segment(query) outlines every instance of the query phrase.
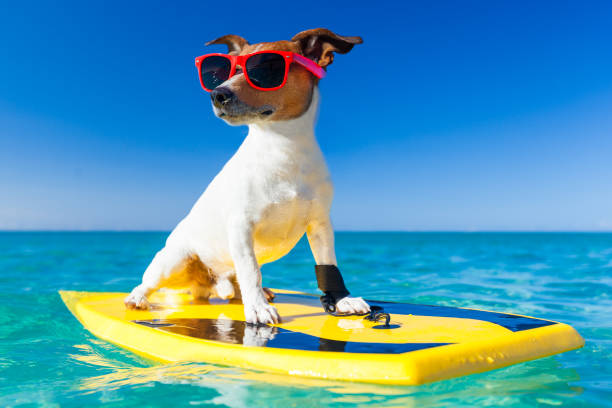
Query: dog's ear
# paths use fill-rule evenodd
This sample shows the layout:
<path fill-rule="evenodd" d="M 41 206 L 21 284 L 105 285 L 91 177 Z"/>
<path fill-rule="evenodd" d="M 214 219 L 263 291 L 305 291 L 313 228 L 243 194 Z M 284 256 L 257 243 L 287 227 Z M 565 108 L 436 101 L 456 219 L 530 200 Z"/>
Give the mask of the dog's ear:
<path fill-rule="evenodd" d="M 235 52 L 239 53 L 245 46 L 250 44 L 242 37 L 237 35 L 229 34 L 208 42 L 205 44 L 206 46 L 216 44 L 224 44 L 228 46 L 228 52 Z"/>
<path fill-rule="evenodd" d="M 344 54 L 350 51 L 355 44 L 361 44 L 363 41 L 361 37 L 355 36 L 340 36 L 325 28 L 318 28 L 301 32 L 295 35 L 292 40 L 300 45 L 303 55 L 308 58 L 316 62 L 320 67 L 326 67 L 333 62 L 335 52 Z"/>

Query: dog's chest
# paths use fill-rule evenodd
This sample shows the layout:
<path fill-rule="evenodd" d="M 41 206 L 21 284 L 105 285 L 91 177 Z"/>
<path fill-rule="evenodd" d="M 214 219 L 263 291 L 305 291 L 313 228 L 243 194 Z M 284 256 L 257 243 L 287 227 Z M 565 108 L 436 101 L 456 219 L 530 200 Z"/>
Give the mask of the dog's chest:
<path fill-rule="evenodd" d="M 242 180 L 247 180 L 250 199 L 258 212 L 257 217 L 263 220 L 276 216 L 281 219 L 294 218 L 304 214 L 314 200 L 320 199 L 322 188 L 329 183 L 329 174 L 320 150 L 313 140 L 308 143 L 299 144 L 291 141 L 265 140 L 253 145 L 249 150 L 245 168 L 245 176 Z"/>
<path fill-rule="evenodd" d="M 328 174 L 325 164 L 320 162 L 320 156 L 313 155 L 281 162 L 273 163 L 260 173 L 262 179 L 258 181 L 257 194 L 259 203 L 255 217 L 254 241 L 256 253 L 261 262 L 271 261 L 284 255 L 294 246 L 304 233 L 315 209 L 326 204 L 332 197 L 326 197 L 325 191 L 331 191 Z"/>
<path fill-rule="evenodd" d="M 332 190 L 328 171 L 321 152 L 312 132 L 303 132 L 299 128 L 293 129 L 291 134 L 274 133 L 267 129 L 251 127 L 248 135 L 237 153 L 223 171 L 227 177 L 223 187 L 231 190 L 234 198 L 229 204 L 228 213 L 244 214 L 253 227 L 254 248 L 259 262 L 264 263 L 277 259 L 285 254 L 299 241 L 316 212 L 321 213 L 322 209 L 328 209 L 331 202 Z"/>
<path fill-rule="evenodd" d="M 302 228 L 302 234 L 311 212 L 317 200 L 323 200 L 319 193 L 322 180 L 317 180 L 316 175 L 311 174 L 305 169 L 294 169 L 284 175 L 278 171 L 271 175 L 267 181 L 263 183 L 258 211 L 255 217 L 257 230 L 270 236 L 280 236 L 280 238 L 287 238 L 295 228 Z"/>
<path fill-rule="evenodd" d="M 271 202 L 263 208 L 256 222 L 253 235 L 255 252 L 258 259 L 261 263 L 269 262 L 279 258 L 288 253 L 302 236 L 306 230 L 309 219 L 315 205 L 313 199 L 307 199 L 313 196 L 307 192 L 300 192 L 292 187 L 296 186 L 287 185 L 282 187 L 284 191 L 281 198 Z"/>

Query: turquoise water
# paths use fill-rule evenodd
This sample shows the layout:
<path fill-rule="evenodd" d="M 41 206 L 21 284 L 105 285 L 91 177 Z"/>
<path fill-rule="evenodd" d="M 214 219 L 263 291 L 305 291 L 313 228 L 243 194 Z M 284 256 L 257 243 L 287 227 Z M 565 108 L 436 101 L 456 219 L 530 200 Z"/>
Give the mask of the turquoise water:
<path fill-rule="evenodd" d="M 155 364 L 93 337 L 68 313 L 56 291 L 60 289 L 103 291 L 128 291 L 136 284 L 152 256 L 163 243 L 166 233 L 0 233 L 0 406 L 160 406 L 297 407 L 370 405 L 375 406 L 611 406 L 612 398 L 612 234 L 432 233 L 337 233 L 337 254 L 349 288 L 356 294 L 377 299 L 492 309 L 558 320 L 573 325 L 587 340 L 583 349 L 490 372 L 422 386 L 406 387 L 368 385 L 314 380 L 306 381 L 206 364 Z M 316 287 L 310 253 L 303 239 L 288 257 L 263 268 L 265 285 L 314 292 Z"/>

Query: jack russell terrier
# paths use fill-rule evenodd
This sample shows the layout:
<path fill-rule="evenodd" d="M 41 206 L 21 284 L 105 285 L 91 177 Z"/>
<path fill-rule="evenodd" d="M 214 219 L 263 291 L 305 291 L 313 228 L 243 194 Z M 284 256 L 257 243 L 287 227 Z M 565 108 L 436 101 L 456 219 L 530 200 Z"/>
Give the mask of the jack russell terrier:
<path fill-rule="evenodd" d="M 288 41 L 268 42 L 250 45 L 244 38 L 234 35 L 226 35 L 206 44 L 224 44 L 228 46 L 228 54 L 209 54 L 196 58 L 201 85 L 211 96 L 214 114 L 231 125 L 249 125 L 248 135 L 234 155 L 212 181 L 186 217 L 177 225 L 145 271 L 142 281 L 125 300 L 126 307 L 136 309 L 149 309 L 148 295 L 161 288 L 190 288 L 194 298 L 218 297 L 225 299 L 241 296 L 246 322 L 268 324 L 280 323 L 277 309 L 268 303 L 275 295 L 262 285 L 260 265 L 278 259 L 287 254 L 306 232 L 316 264 L 315 269 L 320 289 L 326 294 L 321 298 L 326 310 L 342 314 L 360 314 L 369 312 L 370 308 L 362 298 L 349 296 L 337 267 L 334 245 L 334 233 L 329 216 L 333 193 L 329 172 L 314 134 L 314 124 L 319 102 L 318 80 L 325 75 L 325 68 L 332 63 L 335 53 L 346 53 L 363 40 L 359 37 L 340 36 L 326 29 L 319 28 L 301 32 Z"/>

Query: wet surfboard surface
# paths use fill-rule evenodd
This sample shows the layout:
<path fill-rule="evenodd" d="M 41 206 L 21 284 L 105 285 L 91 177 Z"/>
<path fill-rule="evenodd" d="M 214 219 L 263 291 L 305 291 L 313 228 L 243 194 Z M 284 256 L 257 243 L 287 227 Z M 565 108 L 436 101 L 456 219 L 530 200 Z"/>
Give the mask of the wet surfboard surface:
<path fill-rule="evenodd" d="M 67 306 L 84 327 L 98 337 L 151 359 L 163 362 L 195 361 L 309 377 L 378 383 L 416 385 L 486 371 L 583 347 L 584 340 L 571 326 L 543 319 L 497 312 L 443 306 L 367 301 L 372 306 L 377 306 L 390 315 L 389 325 L 367 320 L 362 316 L 331 316 L 323 311 L 318 296 L 283 290 L 273 289 L 276 296 L 273 302 L 282 318 L 282 323 L 275 325 L 253 325 L 245 323 L 242 304 L 238 301 L 194 300 L 188 293 L 158 292 L 151 296 L 152 309 L 145 311 L 127 310 L 122 302 L 128 293 L 113 293 L 61 291 L 60 295 Z"/>

